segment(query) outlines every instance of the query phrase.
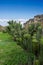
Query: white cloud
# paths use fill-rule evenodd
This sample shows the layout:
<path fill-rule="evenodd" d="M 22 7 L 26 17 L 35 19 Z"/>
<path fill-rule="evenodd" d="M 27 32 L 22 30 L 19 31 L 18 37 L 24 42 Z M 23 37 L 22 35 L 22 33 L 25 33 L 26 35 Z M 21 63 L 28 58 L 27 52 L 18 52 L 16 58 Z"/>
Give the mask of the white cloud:
<path fill-rule="evenodd" d="M 0 19 L 0 22 L 6 21 L 7 23 L 8 19 Z"/>
<path fill-rule="evenodd" d="M 12 19 L 0 19 L 0 25 L 5 26 L 9 24 L 7 22 Z M 13 20 L 19 22 L 20 21 L 22 25 L 24 23 L 29 19 L 15 19 Z"/>
<path fill-rule="evenodd" d="M 26 22 L 28 19 L 18 19 L 18 22 L 19 20 L 22 24 Z"/>
<path fill-rule="evenodd" d="M 8 25 L 7 22 L 9 20 L 5 19 L 0 19 L 0 25 L 4 26 Z"/>

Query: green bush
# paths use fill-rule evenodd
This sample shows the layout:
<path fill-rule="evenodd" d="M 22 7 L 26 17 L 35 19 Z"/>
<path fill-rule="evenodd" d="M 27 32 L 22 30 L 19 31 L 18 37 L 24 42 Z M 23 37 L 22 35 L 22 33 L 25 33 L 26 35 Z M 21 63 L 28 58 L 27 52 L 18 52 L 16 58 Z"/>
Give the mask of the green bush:
<path fill-rule="evenodd" d="M 35 65 L 40 65 L 39 60 L 35 60 Z"/>

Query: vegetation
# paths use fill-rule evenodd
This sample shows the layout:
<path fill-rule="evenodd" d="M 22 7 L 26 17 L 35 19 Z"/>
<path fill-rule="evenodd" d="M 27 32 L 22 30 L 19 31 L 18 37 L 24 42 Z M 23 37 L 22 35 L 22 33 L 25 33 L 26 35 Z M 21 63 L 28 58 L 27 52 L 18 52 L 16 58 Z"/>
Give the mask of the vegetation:
<path fill-rule="evenodd" d="M 0 57 L 3 59 L 5 58 L 4 65 L 8 64 L 8 65 L 43 65 L 43 34 L 42 34 L 42 30 L 43 28 L 41 27 L 40 23 L 37 23 L 37 24 L 32 23 L 29 25 L 27 30 L 21 26 L 22 26 L 20 22 L 18 23 L 16 21 L 14 21 L 13 20 L 8 22 L 9 25 L 8 26 L 6 26 L 6 30 L 3 30 L 7 32 L 3 33 L 2 32 L 0 33 L 0 39 L 3 40 L 3 42 L 1 40 L 0 43 L 2 43 L 0 44 L 0 48 L 1 48 L 1 44 L 4 44 L 4 45 L 2 45 L 3 50 L 5 50 L 4 53 L 0 55 Z M 3 56 L 3 54 L 7 54 Z M 4 38 L 4 37 L 6 37 Z M 2 57 L 1 56 L 2 55 Z M 3 35 L 4 35 L 4 36 Z M 7 43 L 7 44 L 6 44 Z M 3 58 L 2 57 L 3 57 Z M 9 59 L 8 58 L 9 58 Z M 2 65 L 3 65 L 3 64 Z"/>
<path fill-rule="evenodd" d="M 22 63 L 22 65 L 26 64 L 27 62 L 27 58 L 28 60 L 27 56 L 28 57 L 25 51 L 19 46 L 15 43 L 17 42 L 12 41 L 12 37 L 7 33 L 4 33 L 0 32 L 0 65 L 18 65 Z"/>

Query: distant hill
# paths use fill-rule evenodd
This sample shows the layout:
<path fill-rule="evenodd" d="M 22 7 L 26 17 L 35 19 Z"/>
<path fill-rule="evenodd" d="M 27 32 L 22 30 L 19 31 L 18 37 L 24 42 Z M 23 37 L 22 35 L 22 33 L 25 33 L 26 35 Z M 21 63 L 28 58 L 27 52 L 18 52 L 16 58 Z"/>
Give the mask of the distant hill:
<path fill-rule="evenodd" d="M 33 17 L 35 18 L 31 19 L 30 19 L 27 21 L 26 22 L 25 24 L 24 22 L 24 26 L 27 30 L 29 24 L 33 23 L 37 24 L 36 23 L 40 22 L 41 26 L 43 26 L 43 14 L 41 15 L 37 15 Z"/>
<path fill-rule="evenodd" d="M 6 29 L 5 28 L 5 27 L 0 25 L 0 32 Z"/>

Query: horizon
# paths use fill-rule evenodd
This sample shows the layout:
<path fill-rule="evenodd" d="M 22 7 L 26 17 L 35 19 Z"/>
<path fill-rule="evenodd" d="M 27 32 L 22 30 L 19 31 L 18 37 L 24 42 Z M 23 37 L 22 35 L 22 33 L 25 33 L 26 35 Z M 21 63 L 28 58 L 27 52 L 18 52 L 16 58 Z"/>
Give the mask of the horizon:
<path fill-rule="evenodd" d="M 7 26 L 8 25 L 8 21 L 13 21 L 11 20 L 18 22 L 19 22 L 23 25 L 25 23 L 27 23 L 25 22 L 31 19 L 34 19 L 35 16 L 38 16 L 43 15 L 43 14 L 39 14 L 32 17 L 33 18 L 25 19 L 0 19 L 0 25 L 3 26 Z"/>
<path fill-rule="evenodd" d="M 43 14 L 43 1 L 42 0 L 0 0 L 0 25 L 6 25 L 8 23 L 4 22 L 4 19 L 6 21 L 6 20 L 21 20 L 25 22 L 25 19 L 26 21 L 29 20 L 30 18 L 33 18 L 35 15 L 40 15 L 40 14 Z M 3 21 L 3 22 L 2 22 Z M 23 23 L 23 22 L 22 23 Z"/>

